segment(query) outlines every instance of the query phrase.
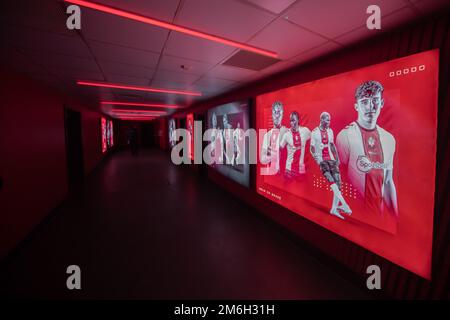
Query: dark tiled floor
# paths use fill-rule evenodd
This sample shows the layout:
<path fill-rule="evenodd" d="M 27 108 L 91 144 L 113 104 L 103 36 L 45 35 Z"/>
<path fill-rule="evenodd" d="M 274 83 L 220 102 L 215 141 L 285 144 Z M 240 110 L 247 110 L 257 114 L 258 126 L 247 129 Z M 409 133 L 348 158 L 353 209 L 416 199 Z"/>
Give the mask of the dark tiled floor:
<path fill-rule="evenodd" d="M 94 298 L 185 299 L 242 299 L 348 299 L 368 298 L 367 293 L 355 287 L 335 273 L 331 268 L 322 264 L 268 221 L 221 189 L 189 168 L 172 165 L 167 154 L 157 150 L 150 150 L 134 158 L 127 152 L 117 153 L 90 176 L 82 192 L 66 201 L 7 261 L 1 271 L 1 295 L 12 297 L 67 298 Z M 82 272 L 82 291 L 66 290 L 66 267 L 72 264 L 80 265 Z"/>

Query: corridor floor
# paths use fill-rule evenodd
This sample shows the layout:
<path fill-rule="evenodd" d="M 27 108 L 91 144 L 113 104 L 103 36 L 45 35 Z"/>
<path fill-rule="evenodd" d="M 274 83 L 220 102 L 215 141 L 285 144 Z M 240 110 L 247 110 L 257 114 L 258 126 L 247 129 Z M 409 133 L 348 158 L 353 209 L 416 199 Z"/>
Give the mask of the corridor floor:
<path fill-rule="evenodd" d="M 148 150 L 133 158 L 128 152 L 116 152 L 89 176 L 82 191 L 70 197 L 16 249 L 1 268 L 0 281 L 0 295 L 6 297 L 81 299 L 113 299 L 369 299 L 368 293 L 342 278 L 330 267 L 323 264 L 259 214 L 207 179 L 200 177 L 192 168 L 175 166 L 171 162 L 168 154 L 158 150 Z M 81 290 L 68 290 L 66 286 L 66 267 L 77 264 L 81 269 Z"/>

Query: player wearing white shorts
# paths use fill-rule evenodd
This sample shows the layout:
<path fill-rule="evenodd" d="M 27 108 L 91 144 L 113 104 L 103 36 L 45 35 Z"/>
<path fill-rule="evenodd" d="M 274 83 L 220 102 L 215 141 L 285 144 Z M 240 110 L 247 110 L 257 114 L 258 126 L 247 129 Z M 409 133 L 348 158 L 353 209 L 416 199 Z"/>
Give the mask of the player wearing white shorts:
<path fill-rule="evenodd" d="M 212 147 L 211 151 L 211 155 L 214 164 L 222 164 L 223 162 L 223 147 L 222 134 L 221 130 L 217 127 L 217 117 L 215 113 L 213 113 L 211 117 L 212 128 L 211 139 Z"/>
<path fill-rule="evenodd" d="M 243 155 L 244 143 L 244 131 L 241 129 L 239 121 L 237 125 L 237 127 L 234 131 L 233 135 L 235 154 L 235 165 L 239 165 L 244 163 Z"/>
<path fill-rule="evenodd" d="M 342 195 L 341 190 L 340 192 L 341 181 L 339 169 L 339 157 L 334 142 L 334 135 L 332 130 L 330 127 L 330 114 L 327 112 L 323 112 L 320 116 L 320 125 L 313 130 L 311 134 L 310 150 L 313 157 L 319 166 L 323 174 L 330 184 L 330 187 L 333 192 L 333 199 L 332 206 L 330 213 L 342 219 L 345 219 L 339 212 L 341 209 L 344 213 L 351 214 L 352 212 Z"/>
<path fill-rule="evenodd" d="M 286 127 L 282 126 L 283 112 L 283 104 L 279 101 L 275 101 L 272 105 L 272 112 L 273 128 L 264 134 L 262 146 L 260 154 L 260 162 L 263 164 L 270 164 L 270 167 L 263 168 L 262 173 L 264 175 L 273 175 L 279 173 L 280 169 L 279 152 L 280 142 L 287 129 Z"/>
<path fill-rule="evenodd" d="M 173 119 L 172 118 L 169 122 L 169 142 L 171 147 L 172 147 L 176 144 L 177 140 L 176 137 L 176 133 L 175 120 Z"/>
<path fill-rule="evenodd" d="M 290 120 L 291 128 L 286 132 L 281 140 L 280 145 L 281 148 L 287 147 L 286 169 L 285 174 L 289 177 L 295 176 L 299 174 L 303 174 L 306 172 L 305 167 L 304 160 L 306 144 L 310 137 L 310 132 L 308 128 L 299 126 L 299 113 L 295 111 L 290 114 Z"/>
<path fill-rule="evenodd" d="M 223 138 L 224 153 L 226 162 L 226 164 L 232 165 L 234 162 L 235 153 L 234 152 L 234 142 L 233 135 L 234 131 L 231 125 L 230 123 L 229 125 L 227 114 L 224 114 L 222 119 L 223 123 L 223 127 L 224 127 L 222 132 Z"/>
<path fill-rule="evenodd" d="M 377 125 L 377 120 L 384 105 L 383 92 L 383 86 L 379 82 L 370 80 L 363 83 L 357 88 L 355 95 L 356 102 L 354 106 L 358 114 L 358 118 L 343 129 L 337 136 L 337 147 L 340 159 L 347 166 L 348 176 L 352 184 L 363 197 L 366 207 L 373 212 L 383 213 L 385 206 L 398 217 L 398 212 L 396 188 L 393 179 L 393 162 L 396 145 L 395 138 L 389 132 Z"/>

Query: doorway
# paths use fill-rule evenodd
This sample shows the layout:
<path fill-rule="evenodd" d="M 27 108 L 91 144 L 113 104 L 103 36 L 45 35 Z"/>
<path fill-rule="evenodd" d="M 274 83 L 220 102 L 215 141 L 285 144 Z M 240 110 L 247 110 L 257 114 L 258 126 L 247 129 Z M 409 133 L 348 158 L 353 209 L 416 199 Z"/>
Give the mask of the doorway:
<path fill-rule="evenodd" d="M 64 110 L 65 132 L 66 153 L 67 163 L 67 174 L 69 191 L 72 191 L 78 188 L 82 185 L 84 177 L 83 154 L 82 140 L 81 113 L 65 107 Z"/>
<path fill-rule="evenodd" d="M 143 148 L 151 148 L 155 146 L 155 138 L 156 140 L 155 133 L 153 123 L 143 123 L 141 126 L 141 144 Z"/>

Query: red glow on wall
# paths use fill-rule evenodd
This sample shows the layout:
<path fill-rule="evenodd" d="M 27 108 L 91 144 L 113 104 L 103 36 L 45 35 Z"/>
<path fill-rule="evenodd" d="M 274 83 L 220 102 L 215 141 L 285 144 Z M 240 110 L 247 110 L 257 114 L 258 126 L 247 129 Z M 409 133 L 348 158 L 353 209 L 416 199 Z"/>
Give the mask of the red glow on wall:
<path fill-rule="evenodd" d="M 158 88 L 147 87 L 139 86 L 135 86 L 120 84 L 100 82 L 89 81 L 79 80 L 76 83 L 79 85 L 99 87 L 110 88 L 121 89 L 141 91 L 160 93 L 177 94 L 182 95 L 201 96 L 202 94 L 201 92 L 187 91 L 181 90 L 177 90 Z"/>
<path fill-rule="evenodd" d="M 114 109 L 110 111 L 113 113 L 134 113 L 147 114 L 164 115 L 167 113 L 163 111 L 144 110 L 126 109 Z"/>
<path fill-rule="evenodd" d="M 186 122 L 186 128 L 190 134 L 188 146 L 188 154 L 190 159 L 193 160 L 194 160 L 194 115 L 191 113 L 187 115 Z"/>
<path fill-rule="evenodd" d="M 107 6 L 87 1 L 79 0 L 64 0 L 67 2 L 110 14 L 151 25 L 186 34 L 196 37 L 216 42 L 237 48 L 273 58 L 277 58 L 277 53 L 259 48 L 239 42 L 206 33 L 185 27 L 173 24 L 156 19 L 140 15 L 122 10 Z"/>
<path fill-rule="evenodd" d="M 101 119 L 101 133 L 102 149 L 102 153 L 105 153 L 107 150 L 107 129 L 106 120 L 103 116 Z"/>
<path fill-rule="evenodd" d="M 259 141 L 256 188 L 259 194 L 345 238 L 423 277 L 430 279 L 431 272 L 436 154 L 437 103 L 439 58 L 438 50 L 432 50 L 260 95 L 256 99 L 256 129 L 266 129 L 263 138 Z M 323 126 L 321 121 L 323 113 L 327 111 Z"/>
<path fill-rule="evenodd" d="M 113 121 L 111 120 L 107 120 L 107 140 L 108 148 L 112 148 L 114 145 L 114 140 Z"/>

